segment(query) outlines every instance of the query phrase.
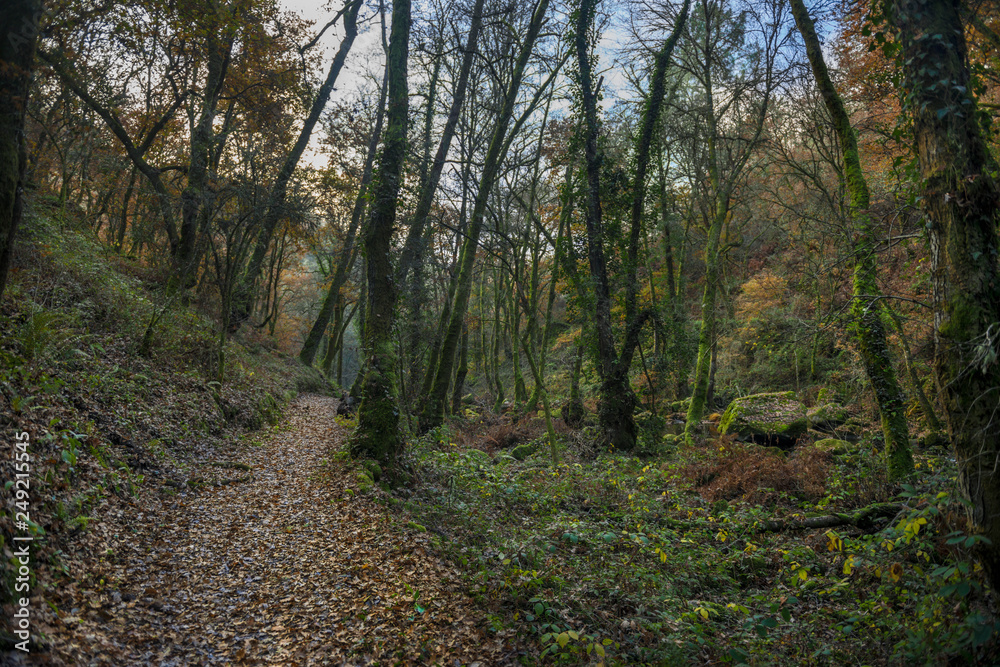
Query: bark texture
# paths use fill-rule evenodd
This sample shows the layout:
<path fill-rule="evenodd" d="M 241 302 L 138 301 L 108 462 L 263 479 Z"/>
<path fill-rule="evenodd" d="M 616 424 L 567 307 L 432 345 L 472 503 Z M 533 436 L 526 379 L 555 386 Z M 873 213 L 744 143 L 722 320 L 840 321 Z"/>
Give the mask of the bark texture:
<path fill-rule="evenodd" d="M 5 290 L 15 235 L 23 212 L 23 182 L 26 164 L 26 149 L 24 126 L 39 23 L 42 8 L 40 0 L 10 0 L 0 10 L 0 298 Z"/>
<path fill-rule="evenodd" d="M 980 544 L 978 554 L 994 590 L 1000 590 L 1000 476 L 995 472 L 1000 454 L 1000 362 L 1000 267 L 998 263 L 997 212 L 1000 201 L 1000 187 L 989 169 L 992 159 L 978 123 L 976 102 L 970 93 L 969 68 L 959 2 L 952 0 L 894 0 L 886 7 L 901 47 L 905 80 L 904 104 L 912 118 L 914 139 L 923 187 L 923 204 L 929 220 L 935 311 L 935 372 L 950 437 L 955 448 L 960 486 L 967 499 L 971 530 L 988 538 L 991 544 Z"/>
<path fill-rule="evenodd" d="M 388 109 L 385 141 L 373 187 L 371 213 L 363 234 L 368 289 L 363 340 L 365 356 L 357 427 L 351 438 L 351 451 L 354 456 L 374 459 L 391 469 L 404 443 L 400 427 L 400 412 L 398 403 L 396 369 L 396 349 L 393 332 L 398 291 L 395 281 L 391 257 L 392 243 L 397 211 L 397 202 L 406 154 L 408 103 L 407 69 L 408 45 L 411 21 L 409 0 L 396 0 L 393 4 L 390 41 L 387 56 L 388 80 Z"/>
<path fill-rule="evenodd" d="M 889 479 L 894 481 L 908 476 L 914 469 L 905 414 L 904 397 L 896 376 L 885 334 L 879 288 L 876 278 L 875 233 L 870 212 L 870 194 L 860 161 L 856 134 L 844 104 L 830 76 L 813 22 L 802 0 L 790 0 L 792 12 L 803 39 L 817 86 L 835 127 L 844 161 L 844 173 L 849 200 L 849 212 L 856 226 L 852 313 L 863 364 L 878 405 L 885 442 L 885 453 Z"/>

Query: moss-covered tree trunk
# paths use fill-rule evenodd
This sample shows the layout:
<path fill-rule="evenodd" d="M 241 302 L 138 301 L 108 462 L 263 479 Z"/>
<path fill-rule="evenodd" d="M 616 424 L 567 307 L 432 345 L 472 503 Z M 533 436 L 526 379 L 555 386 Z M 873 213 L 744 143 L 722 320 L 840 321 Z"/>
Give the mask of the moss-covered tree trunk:
<path fill-rule="evenodd" d="M 594 293 L 594 326 L 597 342 L 597 367 L 601 379 L 599 414 L 603 442 L 614 449 L 631 450 L 636 443 L 637 429 L 633 416 L 636 399 L 629 380 L 629 372 L 642 325 L 651 313 L 639 314 L 637 306 L 638 288 L 637 269 L 645 191 L 645 180 L 653 134 L 662 106 L 667 65 L 685 22 L 690 2 L 686 2 L 671 34 L 656 54 L 652 81 L 641 119 L 636 151 L 636 176 L 634 180 L 626 270 L 625 325 L 626 331 L 620 354 L 616 349 L 611 312 L 611 293 L 603 242 L 601 195 L 601 155 L 598 145 L 597 93 L 594 86 L 590 49 L 590 34 L 598 0 L 581 0 L 575 26 L 574 43 L 578 66 L 577 71 L 583 118 L 584 150 L 587 179 L 584 211 L 587 233 L 588 258 Z"/>
<path fill-rule="evenodd" d="M 968 512 L 972 530 L 989 539 L 990 544 L 980 543 L 978 555 L 994 590 L 1000 590 L 1000 477 L 996 469 L 1000 453 L 1000 419 L 996 416 L 1000 393 L 1000 276 L 997 231 L 1000 188 L 990 167 L 993 161 L 978 122 L 977 103 L 971 92 L 967 51 L 958 3 L 951 0 L 892 0 L 890 16 L 901 44 L 906 96 L 903 101 L 913 121 L 913 136 L 919 161 L 924 206 L 929 222 L 935 313 L 935 371 L 949 433 L 958 461 L 960 487 L 969 501 Z"/>
<path fill-rule="evenodd" d="M 905 415 L 904 400 L 891 359 L 881 315 L 882 307 L 876 276 L 875 241 L 872 220 L 869 212 L 870 202 L 869 190 L 861 167 L 856 135 L 842 100 L 829 74 L 815 28 L 802 0 L 791 0 L 792 13 L 806 46 L 807 53 L 818 88 L 834 124 L 843 156 L 845 180 L 849 199 L 849 212 L 857 227 L 854 251 L 855 265 L 853 289 L 852 313 L 863 364 L 871 384 L 878 406 L 886 445 L 885 454 L 890 480 L 898 480 L 913 472 L 913 464 Z"/>
<path fill-rule="evenodd" d="M 357 426 L 351 438 L 350 447 L 353 456 L 371 458 L 391 468 L 404 443 L 401 431 L 396 378 L 396 349 L 393 330 L 396 316 L 397 290 L 391 258 L 392 242 L 406 151 L 408 103 L 407 69 L 408 45 L 411 21 L 409 0 L 395 0 L 393 4 L 390 39 L 387 57 L 388 79 L 388 109 L 385 141 L 372 191 L 371 215 L 364 230 L 364 245 L 368 289 L 363 343 L 364 349 L 363 379 Z"/>
<path fill-rule="evenodd" d="M 27 159 L 24 129 L 29 91 L 42 4 L 39 0 L 8 0 L 0 9 L 0 298 L 3 294 L 9 270 L 12 248 L 23 210 L 23 181 Z"/>
<path fill-rule="evenodd" d="M 459 363 L 455 377 L 452 397 L 451 414 L 458 414 L 461 410 L 461 403 L 465 380 L 468 374 L 468 355 L 469 339 L 468 326 L 463 331 L 459 356 Z"/>

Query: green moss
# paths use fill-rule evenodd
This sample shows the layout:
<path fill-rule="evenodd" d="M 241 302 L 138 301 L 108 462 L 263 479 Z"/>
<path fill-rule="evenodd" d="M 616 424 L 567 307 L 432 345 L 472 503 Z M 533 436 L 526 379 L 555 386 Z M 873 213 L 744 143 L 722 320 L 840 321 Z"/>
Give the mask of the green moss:
<path fill-rule="evenodd" d="M 374 482 L 379 482 L 382 476 L 382 468 L 375 460 L 367 460 L 362 463 L 364 469 L 370 476 Z"/>
<path fill-rule="evenodd" d="M 777 435 L 794 439 L 804 434 L 809 427 L 804 406 L 797 400 L 794 392 L 788 391 L 753 395 L 735 399 L 727 408 L 719 424 L 720 434 L 736 433 L 744 437 L 758 435 L 764 436 Z"/>
<path fill-rule="evenodd" d="M 427 532 L 426 527 L 418 523 L 409 520 L 406 524 L 407 527 L 418 532 L 422 533 Z"/>
<path fill-rule="evenodd" d="M 518 446 L 511 450 L 511 454 L 517 461 L 523 461 L 528 458 L 536 452 L 538 448 L 537 442 L 530 442 Z"/>
<path fill-rule="evenodd" d="M 847 441 L 834 438 L 825 438 L 814 443 L 812 447 L 836 456 L 855 452 L 860 446 Z"/>

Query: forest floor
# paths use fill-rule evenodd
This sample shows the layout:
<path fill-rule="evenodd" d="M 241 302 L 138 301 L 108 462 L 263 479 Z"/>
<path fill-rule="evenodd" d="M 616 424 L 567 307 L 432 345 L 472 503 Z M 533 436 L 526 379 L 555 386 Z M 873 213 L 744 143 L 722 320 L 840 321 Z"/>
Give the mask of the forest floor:
<path fill-rule="evenodd" d="M 201 461 L 185 482 L 142 493 L 85 532 L 64 557 L 67 562 L 83 560 L 88 572 L 63 583 L 49 598 L 50 609 L 41 610 L 40 628 L 52 643 L 47 652 L 32 654 L 32 664 L 185 666 L 207 664 L 339 665 L 380 663 L 503 664 L 514 661 L 513 631 L 486 634 L 481 613 L 464 591 L 458 571 L 431 552 L 428 534 L 363 494 L 350 491 L 343 469 L 330 464 L 329 456 L 347 434 L 335 421 L 336 399 L 303 394 L 290 405 L 281 424 L 217 454 L 225 461 Z M 89 560 L 85 554 L 101 554 L 100 560 Z"/>

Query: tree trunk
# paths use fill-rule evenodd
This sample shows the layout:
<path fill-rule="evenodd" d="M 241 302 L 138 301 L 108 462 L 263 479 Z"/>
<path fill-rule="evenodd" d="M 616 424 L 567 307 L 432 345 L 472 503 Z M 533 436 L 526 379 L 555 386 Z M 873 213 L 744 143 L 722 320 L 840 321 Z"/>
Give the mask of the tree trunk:
<path fill-rule="evenodd" d="M 211 18 L 208 22 L 205 48 L 207 52 L 207 69 L 200 116 L 192 134 L 190 144 L 190 156 L 187 174 L 187 184 L 181 196 L 181 223 L 178 248 L 174 267 L 177 287 L 185 288 L 195 261 L 200 218 L 203 209 L 211 206 L 208 184 L 210 156 L 214 141 L 214 126 L 218 101 L 221 94 L 230 59 L 233 39 L 220 38 L 215 34 L 219 27 Z"/>
<path fill-rule="evenodd" d="M 448 115 L 431 168 L 426 179 L 422 179 L 418 200 L 400 261 L 400 284 L 404 283 L 417 255 L 427 218 L 433 205 L 433 200 L 460 117 L 466 94 L 471 71 L 478 44 L 478 38 L 482 24 L 484 0 L 475 0 L 468 38 L 463 55 L 463 59 L 456 88 Z"/>
<path fill-rule="evenodd" d="M 868 187 L 862 171 L 855 132 L 841 98 L 830 77 L 815 28 L 802 0 L 791 0 L 792 12 L 804 41 L 817 85 L 834 123 L 843 156 L 846 185 L 850 201 L 849 212 L 858 226 L 855 248 L 854 297 L 852 309 L 862 360 L 878 404 L 884 436 L 889 479 L 893 481 L 906 477 L 914 471 L 905 414 L 903 396 L 893 367 L 882 321 L 874 251 L 874 231 L 869 211 L 870 199 Z"/>
<path fill-rule="evenodd" d="M 978 555 L 994 590 L 1000 590 L 1000 476 L 995 473 L 1000 452 L 1000 422 L 995 413 L 1000 399 L 1000 364 L 997 359 L 1000 336 L 1000 268 L 998 264 L 997 216 L 1000 188 L 989 168 L 992 158 L 980 130 L 975 99 L 971 94 L 967 53 L 959 3 L 948 0 L 893 0 L 891 18 L 901 43 L 907 107 L 913 121 L 913 133 L 924 195 L 923 204 L 929 220 L 936 324 L 935 370 L 949 434 L 955 447 L 960 487 L 967 498 L 970 529 L 991 541 L 979 544 Z"/>
<path fill-rule="evenodd" d="M 7 285 L 7 279 L 14 242 L 24 209 L 24 173 L 27 162 L 27 148 L 24 138 L 24 122 L 28 108 L 28 92 L 31 86 L 31 73 L 35 60 L 35 45 L 38 34 L 38 22 L 42 14 L 42 3 L 38 0 L 8 0 L 0 11 L 0 100 L 0 298 Z"/>
<path fill-rule="evenodd" d="M 391 261 L 392 241 L 397 210 L 397 199 L 401 184 L 406 153 L 408 102 L 407 73 L 408 42 L 411 22 L 409 0 L 395 0 L 393 4 L 390 41 L 387 55 L 389 103 L 385 142 L 373 188 L 371 215 L 364 233 L 364 243 L 368 289 L 367 311 L 364 333 L 364 376 L 361 401 L 358 411 L 358 425 L 351 437 L 350 449 L 354 456 L 374 459 L 391 469 L 404 443 L 401 432 L 396 377 L 396 350 L 393 332 L 398 289 L 394 279 L 394 268 Z"/>
<path fill-rule="evenodd" d="M 615 346 L 611 312 L 611 293 L 603 244 L 601 193 L 601 156 L 598 146 L 597 92 L 594 86 L 588 34 L 593 23 L 597 0 L 583 0 L 577 17 L 574 44 L 578 62 L 578 73 L 584 119 L 584 136 L 587 185 L 585 204 L 588 256 L 595 297 L 594 327 L 597 338 L 597 366 L 601 381 L 599 415 L 603 441 L 616 449 L 631 450 L 636 443 L 637 431 L 633 415 L 636 399 L 629 380 L 629 371 L 644 319 L 637 311 L 638 284 L 637 269 L 645 194 L 645 179 L 648 166 L 653 130 L 657 124 L 663 100 L 666 69 L 688 13 L 690 2 L 686 2 L 676 22 L 672 33 L 655 56 L 653 78 L 643 111 L 637 145 L 637 170 L 632 195 L 631 224 L 627 251 L 625 309 L 626 333 L 619 356 Z"/>
<path fill-rule="evenodd" d="M 468 351 L 469 341 L 468 326 L 463 331 L 459 356 L 459 364 L 456 373 L 453 390 L 451 410 L 452 414 L 459 414 L 461 410 L 461 406 L 462 394 L 464 390 L 464 383 L 468 373 Z"/>
<path fill-rule="evenodd" d="M 925 420 L 927 426 L 931 431 L 938 432 L 942 431 L 942 426 L 924 389 L 923 384 L 917 372 L 907 336 L 904 329 L 903 324 L 898 314 L 892 308 L 886 308 L 887 313 L 891 319 L 900 337 L 900 344 L 906 369 Z"/>

